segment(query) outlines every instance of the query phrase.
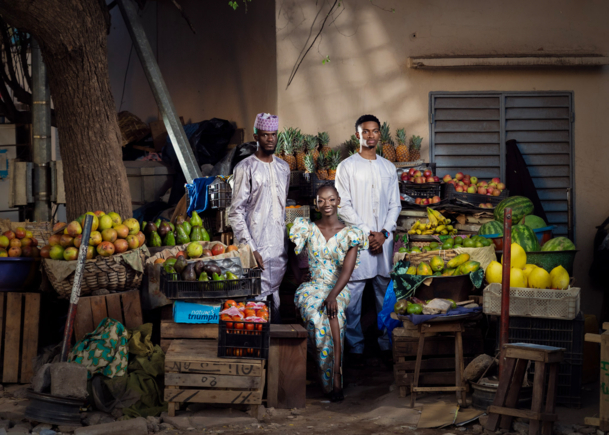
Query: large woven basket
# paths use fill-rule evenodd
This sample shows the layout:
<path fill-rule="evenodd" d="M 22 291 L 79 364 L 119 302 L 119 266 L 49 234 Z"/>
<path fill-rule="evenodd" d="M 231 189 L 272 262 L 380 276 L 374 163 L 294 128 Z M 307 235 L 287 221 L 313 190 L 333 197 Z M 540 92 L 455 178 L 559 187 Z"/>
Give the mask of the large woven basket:
<path fill-rule="evenodd" d="M 111 292 L 120 292 L 137 288 L 141 285 L 144 273 L 144 265 L 150 253 L 145 245 L 137 249 L 109 257 L 99 257 L 85 262 L 81 286 L 81 296 L 89 295 L 96 290 L 106 289 Z M 58 294 L 60 298 L 69 299 L 71 294 L 74 280 L 74 271 L 62 279 L 57 279 L 56 274 L 60 267 L 64 267 L 67 262 L 56 260 L 44 259 L 44 269 L 52 286 Z M 140 270 L 136 270 L 132 265 L 125 261 L 124 256 L 135 252 L 139 254 Z"/>
<path fill-rule="evenodd" d="M 15 230 L 20 227 L 22 227 L 32 232 L 34 238 L 36 238 L 39 243 L 39 247 L 48 244 L 48 240 L 52 233 L 52 226 L 53 226 L 51 222 L 12 222 L 7 219 L 0 219 L 0 233 L 11 230 Z"/>
<path fill-rule="evenodd" d="M 421 262 L 425 262 L 429 263 L 432 258 L 437 255 L 441 258 L 446 262 L 457 256 L 456 250 L 439 250 L 437 251 L 431 251 L 423 253 L 409 254 L 406 255 L 406 259 L 410 262 L 411 266 L 418 266 Z"/>

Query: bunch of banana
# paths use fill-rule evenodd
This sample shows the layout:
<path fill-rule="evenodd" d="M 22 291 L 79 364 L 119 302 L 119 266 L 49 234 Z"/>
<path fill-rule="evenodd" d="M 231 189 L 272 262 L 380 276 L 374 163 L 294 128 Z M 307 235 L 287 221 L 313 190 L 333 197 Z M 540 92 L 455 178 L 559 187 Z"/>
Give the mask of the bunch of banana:
<path fill-rule="evenodd" d="M 430 208 L 427 208 L 428 218 L 428 222 L 423 223 L 418 220 L 414 223 L 408 233 L 411 235 L 432 235 L 436 234 L 441 235 L 453 235 L 457 234 L 457 230 L 450 224 L 450 220 L 446 218 L 439 212 Z"/>

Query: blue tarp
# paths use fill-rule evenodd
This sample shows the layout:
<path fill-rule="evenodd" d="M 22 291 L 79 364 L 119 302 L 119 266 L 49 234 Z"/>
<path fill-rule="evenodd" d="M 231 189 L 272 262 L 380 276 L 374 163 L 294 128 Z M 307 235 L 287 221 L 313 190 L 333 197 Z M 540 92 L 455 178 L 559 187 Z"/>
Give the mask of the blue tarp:
<path fill-rule="evenodd" d="M 401 322 L 390 317 L 391 314 L 394 310 L 394 306 L 397 301 L 393 286 L 393 281 L 391 281 L 387 288 L 383 304 L 383 308 L 377 317 L 378 327 L 380 331 L 384 331 L 386 329 L 391 342 L 392 333 L 393 329 L 400 326 Z"/>
<path fill-rule="evenodd" d="M 208 187 L 215 179 L 215 177 L 206 177 L 194 179 L 192 184 L 188 183 L 186 185 L 188 194 L 189 204 L 187 209 L 187 213 L 190 217 L 193 211 L 200 213 L 206 210 L 208 206 Z"/>

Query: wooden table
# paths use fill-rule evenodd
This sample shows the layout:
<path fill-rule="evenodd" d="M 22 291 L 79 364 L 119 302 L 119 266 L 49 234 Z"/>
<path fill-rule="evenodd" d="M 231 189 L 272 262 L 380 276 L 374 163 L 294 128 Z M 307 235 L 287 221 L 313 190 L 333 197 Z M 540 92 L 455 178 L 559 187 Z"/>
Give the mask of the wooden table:
<path fill-rule="evenodd" d="M 305 408 L 306 404 L 306 370 L 307 348 L 307 331 L 300 324 L 270 324 L 270 331 L 271 337 L 268 366 L 268 379 L 267 392 L 268 406 L 280 409 Z"/>

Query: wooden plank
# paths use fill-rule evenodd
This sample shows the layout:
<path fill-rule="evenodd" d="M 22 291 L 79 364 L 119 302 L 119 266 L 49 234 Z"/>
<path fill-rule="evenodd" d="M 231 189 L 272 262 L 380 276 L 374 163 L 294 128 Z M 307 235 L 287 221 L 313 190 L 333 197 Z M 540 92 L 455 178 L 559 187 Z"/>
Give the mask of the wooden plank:
<path fill-rule="evenodd" d="M 33 369 L 38 350 L 39 327 L 40 311 L 40 293 L 25 293 L 25 300 L 24 324 L 23 337 L 23 346 L 21 360 L 21 366 L 20 383 L 30 383 L 34 374 Z"/>
<path fill-rule="evenodd" d="M 217 339 L 219 327 L 218 324 L 182 324 L 176 323 L 172 320 L 161 320 L 161 337 L 165 339 L 170 338 L 185 338 L 208 339 Z"/>
<path fill-rule="evenodd" d="M 306 376 L 307 342 L 306 338 L 272 338 L 269 353 L 268 376 L 267 397 L 269 405 L 279 409 L 305 408 L 306 404 Z"/>
<path fill-rule="evenodd" d="M 445 332 L 462 332 L 465 330 L 464 326 L 462 322 L 448 322 L 444 323 L 426 323 L 419 325 L 420 331 L 426 333 L 424 334 L 430 333 Z"/>
<path fill-rule="evenodd" d="M 500 356 L 505 362 L 503 363 L 500 378 L 504 381 L 499 383 L 492 405 L 498 407 L 503 407 L 505 403 L 514 370 L 516 364 L 516 360 L 512 358 L 505 358 L 505 352 L 504 350 Z M 494 433 L 497 429 L 501 415 L 497 413 L 491 413 L 484 428 Z"/>
<path fill-rule="evenodd" d="M 174 361 L 165 359 L 165 372 L 192 373 L 219 375 L 252 376 L 257 377 L 261 377 L 262 367 L 260 364 L 241 363 L 229 362 L 225 363 L 213 362 L 199 362 L 195 361 L 191 362 L 185 361 Z"/>
<path fill-rule="evenodd" d="M 143 323 L 143 319 L 140 298 L 139 290 L 134 290 L 122 293 L 121 294 L 121 298 L 125 322 L 125 326 L 130 329 L 140 327 Z"/>
<path fill-rule="evenodd" d="M 534 413 L 541 413 L 543 403 L 545 374 L 546 372 L 546 363 L 539 361 L 535 361 L 535 373 L 533 383 L 533 389 L 531 407 L 531 411 Z M 535 435 L 539 434 L 540 428 L 540 419 L 531 419 L 529 423 L 529 435 Z"/>
<path fill-rule="evenodd" d="M 91 309 L 93 321 L 93 329 L 95 330 L 99 325 L 107 316 L 107 310 L 105 296 L 91 296 L 87 298 L 89 298 L 91 303 Z"/>
<path fill-rule="evenodd" d="M 3 374 L 2 383 L 15 383 L 19 382 L 19 369 L 22 313 L 22 293 L 11 292 L 7 294 L 7 303 L 5 333 L 5 344 L 4 357 Z"/>
<path fill-rule="evenodd" d="M 426 355 L 454 355 L 454 337 L 444 337 L 436 336 L 426 340 L 423 352 Z M 417 349 L 417 342 L 394 341 L 393 348 L 394 355 L 399 356 L 411 356 L 416 355 Z M 481 340 L 476 340 L 466 339 L 463 344 L 464 354 L 472 355 L 473 354 L 479 354 L 483 352 L 483 344 Z"/>
<path fill-rule="evenodd" d="M 418 385 L 425 385 L 429 386 L 434 385 L 455 385 L 455 373 L 453 370 L 448 372 L 421 372 L 419 375 L 419 380 Z M 408 386 L 412 385 L 414 377 L 414 373 L 405 373 L 401 378 L 395 379 L 396 385 L 401 386 Z"/>
<path fill-rule="evenodd" d="M 507 96 L 505 104 L 506 108 L 519 107 L 523 108 L 526 107 L 569 107 L 569 96 L 565 95 L 555 95 L 557 96 L 548 95 L 544 96 L 536 95 L 534 96 Z"/>
<path fill-rule="evenodd" d="M 542 413 L 524 409 L 517 409 L 505 407 L 501 407 L 492 405 L 487 409 L 487 413 L 493 413 L 515 417 L 524 418 L 532 420 L 539 420 L 552 422 L 557 420 L 557 414 L 552 414 Z"/>
<path fill-rule="evenodd" d="M 528 361 L 524 359 L 517 360 L 517 361 L 507 394 L 505 402 L 505 407 L 510 408 L 516 408 L 519 395 L 522 385 Z M 501 416 L 500 424 L 500 428 L 509 430 L 511 428 L 512 418 L 509 414 Z"/>
<path fill-rule="evenodd" d="M 540 119 L 536 120 L 506 120 L 506 130 L 515 131 L 554 131 L 569 130 L 570 124 L 570 119 Z"/>
<path fill-rule="evenodd" d="M 609 430 L 609 391 L 606 389 L 600 388 L 599 411 L 599 420 L 600 418 L 599 426 L 600 430 L 605 432 Z M 600 381 L 602 384 L 609 374 L 609 333 L 605 332 L 601 336 L 600 375 Z"/>
<path fill-rule="evenodd" d="M 270 324 L 270 335 L 271 339 L 276 338 L 307 338 L 307 332 L 305 328 L 300 325 L 296 324 Z"/>
<path fill-rule="evenodd" d="M 177 389 L 165 389 L 164 394 L 164 399 L 169 402 L 208 403 L 241 404 L 262 404 L 262 393 L 259 391 L 239 391 L 217 390 Z"/>
<path fill-rule="evenodd" d="M 95 328 L 93 324 L 93 320 L 91 308 L 91 298 L 87 297 L 83 297 L 79 299 L 77 307 L 77 312 L 75 322 L 74 330 L 75 340 L 78 341 L 82 340 L 82 339 L 86 333 L 92 332 Z"/>
<path fill-rule="evenodd" d="M 121 305 L 121 294 L 110 294 L 106 296 L 106 302 L 108 317 L 109 317 L 123 324 L 124 324 L 124 320 Z"/>
<path fill-rule="evenodd" d="M 602 325 L 602 330 L 607 331 L 605 330 L 609 330 L 609 322 L 604 322 Z"/>
<path fill-rule="evenodd" d="M 570 138 L 570 134 L 568 130 L 563 131 L 506 131 L 506 140 L 510 140 L 513 139 L 519 142 L 567 142 Z"/>
<path fill-rule="evenodd" d="M 528 348 L 530 349 L 516 348 L 508 347 L 512 345 L 505 345 L 506 355 L 507 358 L 521 359 L 525 359 L 538 362 L 552 363 L 553 362 L 560 362 L 562 359 L 563 350 L 550 351 L 546 351 L 542 349 Z"/>
<path fill-rule="evenodd" d="M 461 331 L 455 332 L 455 376 L 455 383 L 456 387 L 463 387 L 463 383 L 462 379 L 464 370 L 463 347 L 462 339 L 462 335 Z M 460 405 L 466 407 L 467 405 L 466 395 L 464 390 L 457 390 L 457 401 L 459 404 L 459 396 L 461 396 L 461 400 Z M 462 322 L 458 324 L 463 328 Z"/>
<path fill-rule="evenodd" d="M 165 386 L 192 387 L 218 388 L 239 389 L 259 389 L 261 386 L 261 377 L 245 376 L 217 375 L 208 375 L 181 373 L 165 373 Z"/>
<path fill-rule="evenodd" d="M 438 370 L 454 370 L 455 366 L 455 359 L 451 357 L 444 358 L 435 358 L 423 359 L 421 362 L 421 371 Z M 394 365 L 394 373 L 409 371 L 414 371 L 416 360 L 409 360 L 411 361 L 396 362 Z M 473 357 L 465 357 L 463 362 L 467 365 L 475 358 Z"/>
<path fill-rule="evenodd" d="M 444 392 L 463 392 L 467 391 L 467 387 L 463 386 L 445 386 L 443 387 L 412 387 L 411 390 L 417 392 Z"/>
<path fill-rule="evenodd" d="M 3 340 L 5 328 L 5 320 L 6 316 L 5 313 L 6 299 L 6 295 L 9 293 L 1 292 L 0 293 L 0 355 L 2 355 L 1 351 L 3 350 L 3 346 L 5 346 L 4 340 Z"/>
<path fill-rule="evenodd" d="M 493 68 L 503 69 L 506 68 L 521 68 L 550 67 L 557 68 L 576 67 L 580 68 L 585 67 L 597 67 L 609 64 L 609 57 L 591 55 L 587 56 L 582 56 L 533 56 L 511 57 L 506 56 L 494 57 L 410 57 L 407 58 L 407 64 L 409 68 L 416 69 L 482 69 L 487 70 Z"/>
<path fill-rule="evenodd" d="M 555 411 L 555 407 L 557 395 L 557 388 L 559 368 L 559 363 L 554 363 L 550 365 L 550 366 L 546 398 L 545 411 L 545 415 L 552 415 L 556 418 Z M 553 424 L 544 418 L 540 418 L 543 422 L 542 427 L 542 435 L 552 435 Z"/>
<path fill-rule="evenodd" d="M 584 424 L 586 425 L 593 426 L 597 426 L 597 428 L 600 424 L 600 418 L 592 417 L 585 417 L 584 420 Z"/>

